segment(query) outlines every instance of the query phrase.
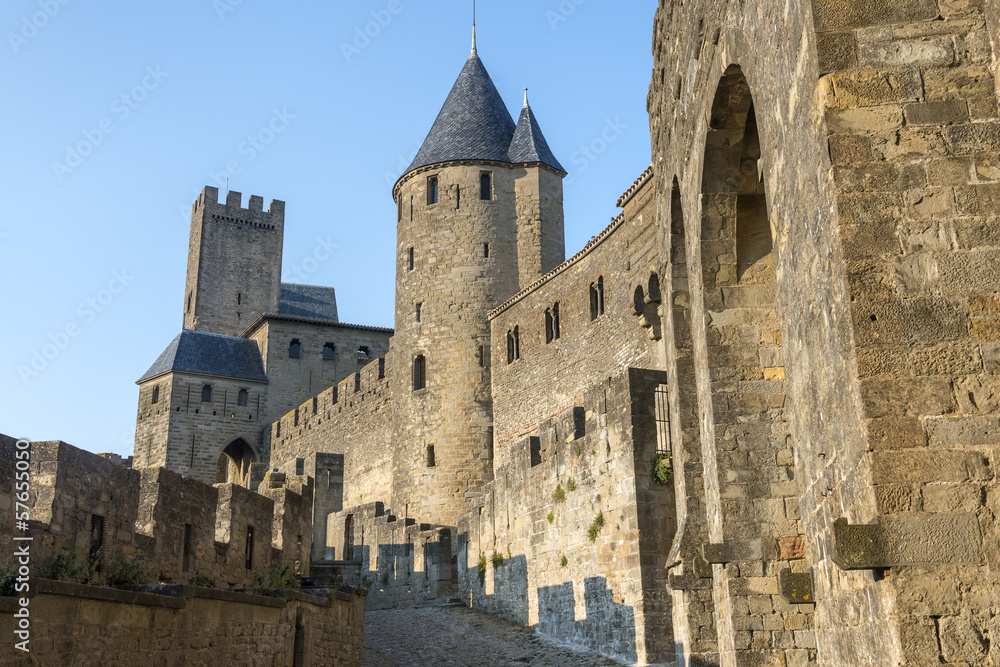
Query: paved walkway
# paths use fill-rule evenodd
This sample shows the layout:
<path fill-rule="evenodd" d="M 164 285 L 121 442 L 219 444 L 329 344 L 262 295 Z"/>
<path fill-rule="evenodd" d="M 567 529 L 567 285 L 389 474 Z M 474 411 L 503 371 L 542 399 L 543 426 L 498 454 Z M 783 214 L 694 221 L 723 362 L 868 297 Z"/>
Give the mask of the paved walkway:
<path fill-rule="evenodd" d="M 368 611 L 365 615 L 364 650 L 363 667 L 421 667 L 425 666 L 498 667 L 552 666 L 557 667 L 605 667 L 619 664 L 594 653 L 580 652 L 556 644 L 537 635 L 531 630 L 464 607 L 429 607 L 400 610 Z"/>

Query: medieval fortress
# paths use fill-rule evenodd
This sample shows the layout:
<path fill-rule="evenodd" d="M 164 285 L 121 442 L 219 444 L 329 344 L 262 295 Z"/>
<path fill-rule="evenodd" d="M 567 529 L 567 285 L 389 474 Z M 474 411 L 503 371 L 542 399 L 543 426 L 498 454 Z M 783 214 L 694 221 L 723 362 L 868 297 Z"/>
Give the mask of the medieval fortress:
<path fill-rule="evenodd" d="M 660 3 L 653 28 L 654 69 L 648 98 L 653 160 L 618 199 L 619 215 L 569 260 L 564 249 L 563 167 L 548 145 L 527 98 L 515 122 L 474 48 L 413 163 L 391 190 L 397 207 L 395 326 L 392 330 L 341 323 L 333 289 L 280 282 L 286 205 L 206 187 L 193 205 L 182 331 L 141 377 L 132 468 L 58 443 L 32 443 L 32 521 L 37 559 L 70 545 L 97 558 L 137 556 L 177 591 L 162 636 L 201 624 L 227 640 L 178 648 L 191 664 L 220 664 L 244 655 L 355 663 L 361 608 L 407 607 L 447 596 L 629 664 L 742 667 L 1000 665 L 1000 113 L 998 107 L 1000 4 L 994 0 L 668 0 Z M 224 588 L 248 587 L 252 571 L 286 563 L 317 580 L 368 589 L 367 598 L 289 592 L 277 602 L 204 588 L 205 576 Z M 145 664 L 160 647 L 142 641 L 149 626 L 121 614 L 95 650 L 106 659 Z M 88 596 L 87 605 L 162 605 L 151 592 Z M 39 579 L 39 597 L 54 610 L 85 593 Z M 3 440 L 1 501 L 11 499 L 15 444 Z M 36 631 L 75 637 L 75 615 L 44 622 L 36 611 Z M 137 649 L 115 653 L 117 637 L 134 637 Z M 49 641 L 50 656 L 67 656 L 66 641 Z M 234 613 L 251 603 L 273 615 Z"/>

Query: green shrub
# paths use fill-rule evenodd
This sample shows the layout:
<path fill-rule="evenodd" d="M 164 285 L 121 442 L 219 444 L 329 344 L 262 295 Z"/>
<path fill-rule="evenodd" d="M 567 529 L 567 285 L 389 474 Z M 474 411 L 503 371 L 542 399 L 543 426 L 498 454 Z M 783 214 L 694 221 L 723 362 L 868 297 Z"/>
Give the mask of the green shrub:
<path fill-rule="evenodd" d="M 481 553 L 478 560 L 477 569 L 478 570 L 477 575 L 481 586 L 485 586 L 485 580 L 487 565 L 487 558 L 485 553 Z"/>
<path fill-rule="evenodd" d="M 558 502 L 564 502 L 566 498 L 565 492 L 563 489 L 561 484 L 558 484 L 553 495 L 554 499 Z"/>
<path fill-rule="evenodd" d="M 389 574 L 390 573 L 386 572 L 381 575 L 381 582 L 383 586 L 384 586 L 388 585 L 389 579 Z"/>
<path fill-rule="evenodd" d="M 652 476 L 654 482 L 663 485 L 668 485 L 672 484 L 674 471 L 673 469 L 672 456 L 671 452 L 664 452 L 658 454 L 653 461 Z"/>
<path fill-rule="evenodd" d="M 551 512 L 549 512 L 546 518 L 550 524 L 553 523 L 554 519 L 554 514 Z"/>
<path fill-rule="evenodd" d="M 567 487 L 568 491 L 572 492 L 576 490 L 577 488 L 575 481 L 571 478 L 568 482 Z"/>
<path fill-rule="evenodd" d="M 563 555 L 560 562 L 560 566 L 564 568 L 568 565 L 568 561 L 567 556 Z"/>
<path fill-rule="evenodd" d="M 490 559 L 495 569 L 496 568 L 502 566 L 504 561 L 503 555 L 495 550 L 494 550 L 491 555 Z"/>
<path fill-rule="evenodd" d="M 207 575 L 197 571 L 195 576 L 194 583 L 195 586 L 210 588 L 215 588 L 217 584 L 215 579 Z"/>
<path fill-rule="evenodd" d="M 43 578 L 84 584 L 89 581 L 99 562 L 96 558 L 92 562 L 85 558 L 80 558 L 75 551 L 64 546 L 59 553 L 42 566 L 40 576 Z"/>
<path fill-rule="evenodd" d="M 289 563 L 283 563 L 269 573 L 262 573 L 257 570 L 254 574 L 252 588 L 258 592 L 275 589 L 296 589 L 300 587 L 300 583 L 298 578 L 294 571 L 294 567 Z"/>
<path fill-rule="evenodd" d="M 116 556 L 108 563 L 104 579 L 104 583 L 109 586 L 136 586 L 148 584 L 152 578 L 152 571 L 142 566 L 142 562 L 137 555 L 125 560 Z"/>
<path fill-rule="evenodd" d="M 597 515 L 588 529 L 588 537 L 591 542 L 595 542 L 599 533 L 605 522 L 603 515 L 603 510 Z"/>

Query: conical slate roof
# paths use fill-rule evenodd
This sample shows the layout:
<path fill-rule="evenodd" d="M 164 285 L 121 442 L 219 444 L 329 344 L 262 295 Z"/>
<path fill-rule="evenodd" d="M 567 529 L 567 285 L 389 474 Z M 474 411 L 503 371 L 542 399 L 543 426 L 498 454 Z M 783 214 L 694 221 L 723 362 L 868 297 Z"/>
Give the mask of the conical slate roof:
<path fill-rule="evenodd" d="M 473 54 L 466 63 L 419 151 L 405 173 L 423 166 L 447 161 L 472 159 L 508 162 L 508 150 L 516 125 L 478 55 Z"/>
<path fill-rule="evenodd" d="M 254 340 L 194 330 L 183 330 L 172 342 L 148 370 L 137 382 L 138 384 L 168 372 L 185 372 L 222 377 L 263 382 L 267 380 L 259 350 Z"/>
<path fill-rule="evenodd" d="M 509 161 L 513 163 L 530 163 L 539 162 L 565 173 L 566 171 L 555 157 L 548 145 L 526 97 L 508 153 Z"/>

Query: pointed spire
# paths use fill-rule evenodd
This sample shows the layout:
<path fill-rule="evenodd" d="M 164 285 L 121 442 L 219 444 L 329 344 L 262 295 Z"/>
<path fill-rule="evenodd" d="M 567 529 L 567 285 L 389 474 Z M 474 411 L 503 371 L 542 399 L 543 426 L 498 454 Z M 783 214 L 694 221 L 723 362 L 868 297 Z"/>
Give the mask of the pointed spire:
<path fill-rule="evenodd" d="M 473 15 L 472 38 L 472 46 L 471 50 L 470 57 L 477 57 L 476 26 L 476 0 L 473 0 Z"/>
<path fill-rule="evenodd" d="M 555 157 L 547 143 L 535 116 L 527 101 L 527 88 L 525 88 L 525 101 L 508 150 L 508 157 L 512 163 L 543 163 L 566 174 L 566 171 Z"/>

